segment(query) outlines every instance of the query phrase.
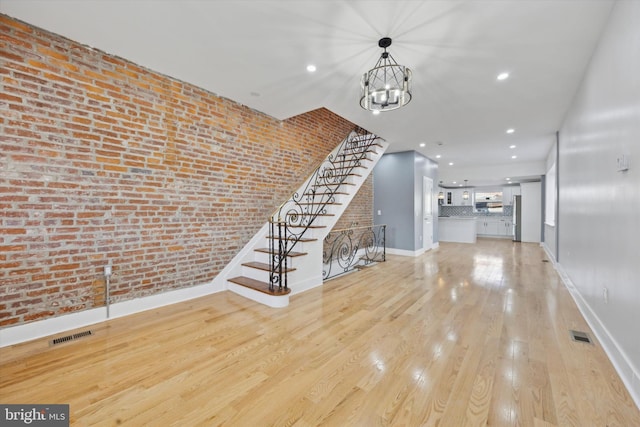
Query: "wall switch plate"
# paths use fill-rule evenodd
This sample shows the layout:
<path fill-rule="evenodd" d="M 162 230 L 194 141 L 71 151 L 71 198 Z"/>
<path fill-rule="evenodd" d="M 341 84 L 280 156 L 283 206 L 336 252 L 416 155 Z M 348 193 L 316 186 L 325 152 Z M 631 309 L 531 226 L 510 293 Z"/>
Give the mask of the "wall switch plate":
<path fill-rule="evenodd" d="M 382 215 L 381 214 L 381 210 L 378 210 L 377 213 L 378 216 Z"/>
<path fill-rule="evenodd" d="M 105 265 L 104 268 L 104 275 L 106 276 L 110 276 L 112 273 L 112 266 L 110 265 Z"/>
<path fill-rule="evenodd" d="M 629 155 L 622 155 L 617 158 L 617 172 L 621 172 L 629 170 Z"/>

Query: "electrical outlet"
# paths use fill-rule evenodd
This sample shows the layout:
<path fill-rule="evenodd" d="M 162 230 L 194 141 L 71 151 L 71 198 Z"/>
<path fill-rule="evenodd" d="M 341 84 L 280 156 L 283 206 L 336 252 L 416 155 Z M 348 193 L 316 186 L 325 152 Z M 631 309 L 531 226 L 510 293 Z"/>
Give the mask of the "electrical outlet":
<path fill-rule="evenodd" d="M 107 276 L 111 276 L 112 272 L 112 266 L 110 265 L 105 265 L 104 268 L 104 275 Z"/>
<path fill-rule="evenodd" d="M 608 304 L 608 289 L 607 287 L 603 287 L 603 300 L 605 304 Z"/>

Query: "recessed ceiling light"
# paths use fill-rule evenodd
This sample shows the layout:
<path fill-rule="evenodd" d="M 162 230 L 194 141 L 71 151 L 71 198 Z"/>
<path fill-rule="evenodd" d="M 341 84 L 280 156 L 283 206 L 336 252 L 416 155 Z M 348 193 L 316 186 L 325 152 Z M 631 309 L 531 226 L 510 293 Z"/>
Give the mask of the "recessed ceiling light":
<path fill-rule="evenodd" d="M 497 80 L 504 80 L 508 78 L 510 73 L 504 72 L 502 73 L 501 73 L 497 76 Z"/>
<path fill-rule="evenodd" d="M 517 157 L 517 155 L 512 155 L 511 157 L 512 159 L 516 159 Z"/>
<path fill-rule="evenodd" d="M 457 184 L 457 182 L 455 181 L 451 182 L 454 184 Z"/>
<path fill-rule="evenodd" d="M 436 154 L 436 158 L 438 159 L 442 157 L 442 156 L 438 154 L 437 156 Z"/>
<path fill-rule="evenodd" d="M 516 148 L 516 145 L 510 145 L 509 148 L 512 149 Z"/>
<path fill-rule="evenodd" d="M 373 110 L 372 114 L 374 115 L 378 115 L 380 114 L 380 110 Z"/>
<path fill-rule="evenodd" d="M 419 145 L 420 147 L 424 147 L 427 145 L 424 143 L 420 143 Z"/>
<path fill-rule="evenodd" d="M 506 131 L 507 134 L 511 134 L 514 133 L 515 130 L 512 128 L 508 129 Z"/>
<path fill-rule="evenodd" d="M 509 181 L 512 179 L 508 177 L 506 178 L 505 179 L 505 180 Z"/>
<path fill-rule="evenodd" d="M 464 184 L 459 184 L 459 187 L 462 187 L 463 185 Z"/>
<path fill-rule="evenodd" d="M 453 162 L 449 162 L 449 166 L 453 166 L 455 164 Z"/>
<path fill-rule="evenodd" d="M 309 64 L 308 66 L 307 64 L 306 70 L 311 73 L 316 71 L 316 69 L 317 69 L 315 65 L 311 64 Z"/>

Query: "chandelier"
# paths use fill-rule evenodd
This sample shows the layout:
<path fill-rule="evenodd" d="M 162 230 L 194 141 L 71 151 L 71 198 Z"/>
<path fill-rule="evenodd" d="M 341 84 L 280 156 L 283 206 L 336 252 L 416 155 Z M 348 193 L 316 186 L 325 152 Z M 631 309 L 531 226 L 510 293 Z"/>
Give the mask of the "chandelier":
<path fill-rule="evenodd" d="M 363 75 L 361 83 L 361 87 L 362 91 L 360 101 L 360 106 L 364 109 L 371 111 L 390 111 L 401 107 L 409 103 L 412 97 L 411 92 L 411 70 L 405 66 L 399 65 L 387 50 L 393 40 L 387 36 L 378 41 L 379 47 L 384 49 L 379 59 L 374 67 Z"/>

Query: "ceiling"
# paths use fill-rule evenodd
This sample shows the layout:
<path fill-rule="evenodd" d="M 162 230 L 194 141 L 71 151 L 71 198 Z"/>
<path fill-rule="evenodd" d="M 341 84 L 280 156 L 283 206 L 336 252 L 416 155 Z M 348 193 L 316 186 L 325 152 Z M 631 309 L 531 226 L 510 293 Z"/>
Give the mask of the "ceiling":
<path fill-rule="evenodd" d="M 504 182 L 507 175 L 515 180 L 538 176 L 544 172 L 544 162 L 614 4 L 608 0 L 500 0 L 432 1 L 373 0 L 357 1 L 307 0 L 173 0 L 0 0 L 1 12 L 181 80 L 187 81 L 282 120 L 323 106 L 391 142 L 389 152 L 415 150 L 439 162 L 439 175 L 445 186 L 468 179 L 468 185 L 489 185 Z M 374 65 L 381 53 L 377 41 L 386 35 L 394 40 L 389 50 L 397 61 L 413 70 L 413 99 L 406 107 L 375 116 L 359 107 L 360 76 Z M 309 63 L 318 67 L 314 74 L 305 70 Z M 500 81 L 495 78 L 506 71 L 510 78 Z"/>

